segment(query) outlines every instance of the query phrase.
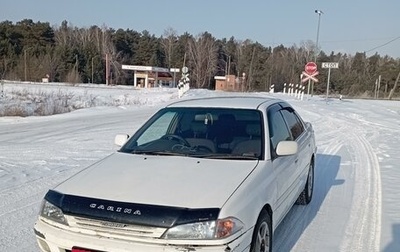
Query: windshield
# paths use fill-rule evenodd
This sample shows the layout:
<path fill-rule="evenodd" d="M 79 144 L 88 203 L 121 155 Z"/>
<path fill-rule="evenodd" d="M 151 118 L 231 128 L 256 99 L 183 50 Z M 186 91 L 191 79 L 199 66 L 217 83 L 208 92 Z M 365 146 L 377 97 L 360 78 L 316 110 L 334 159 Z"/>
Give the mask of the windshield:
<path fill-rule="evenodd" d="M 240 109 L 181 108 L 165 108 L 156 113 L 144 126 L 137 131 L 121 149 L 121 152 L 137 154 L 156 155 L 180 155 L 207 158 L 234 159 L 262 159 L 264 154 L 262 114 L 257 110 Z"/>

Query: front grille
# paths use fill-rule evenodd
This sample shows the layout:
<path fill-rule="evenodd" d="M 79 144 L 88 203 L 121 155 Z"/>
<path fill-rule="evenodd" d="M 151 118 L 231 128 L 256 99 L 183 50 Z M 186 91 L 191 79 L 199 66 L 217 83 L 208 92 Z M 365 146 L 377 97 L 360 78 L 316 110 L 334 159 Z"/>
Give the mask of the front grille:
<path fill-rule="evenodd" d="M 151 238 L 156 239 L 161 237 L 166 230 L 166 228 L 144 226 L 131 224 L 122 223 L 99 220 L 73 216 L 66 216 L 71 230 L 79 228 L 79 232 L 85 233 L 91 235 L 95 235 L 110 238 L 112 237 L 122 239 L 130 240 Z"/>

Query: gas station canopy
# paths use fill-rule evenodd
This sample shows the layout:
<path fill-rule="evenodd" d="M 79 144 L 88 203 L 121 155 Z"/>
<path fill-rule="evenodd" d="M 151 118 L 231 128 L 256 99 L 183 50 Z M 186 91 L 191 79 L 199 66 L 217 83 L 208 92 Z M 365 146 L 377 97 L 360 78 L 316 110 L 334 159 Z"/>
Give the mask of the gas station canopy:
<path fill-rule="evenodd" d="M 126 65 L 122 65 L 122 69 L 125 70 L 133 70 L 134 72 L 134 85 L 136 88 L 137 84 L 137 78 L 144 79 L 144 87 L 147 88 L 149 84 L 149 74 L 155 73 L 154 75 L 155 79 L 155 83 L 158 83 L 158 78 L 168 77 L 172 77 L 172 75 L 169 69 L 167 68 L 156 67 L 150 66 L 127 65 Z"/>

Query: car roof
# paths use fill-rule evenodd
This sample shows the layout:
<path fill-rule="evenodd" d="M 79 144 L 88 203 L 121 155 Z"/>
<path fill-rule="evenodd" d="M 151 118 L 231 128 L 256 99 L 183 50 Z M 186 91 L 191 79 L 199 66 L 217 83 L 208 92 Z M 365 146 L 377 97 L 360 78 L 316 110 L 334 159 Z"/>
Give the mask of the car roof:
<path fill-rule="evenodd" d="M 278 102 L 283 102 L 282 100 L 274 98 L 269 97 L 255 96 L 220 96 L 216 97 L 205 97 L 192 99 L 188 99 L 175 102 L 168 105 L 167 107 L 197 107 L 220 108 L 228 108 L 249 109 L 257 109 L 261 106 L 264 107 L 268 107 L 268 106 Z"/>

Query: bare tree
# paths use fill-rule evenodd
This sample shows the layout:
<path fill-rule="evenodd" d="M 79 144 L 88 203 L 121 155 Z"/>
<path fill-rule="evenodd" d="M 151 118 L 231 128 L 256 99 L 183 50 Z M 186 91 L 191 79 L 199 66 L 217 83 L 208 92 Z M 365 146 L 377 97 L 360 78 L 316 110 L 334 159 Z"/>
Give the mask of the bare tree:
<path fill-rule="evenodd" d="M 214 75 L 217 68 L 217 63 L 218 59 L 217 55 L 218 49 L 215 39 L 208 33 L 206 32 L 199 35 L 194 39 L 189 41 L 189 46 L 188 51 L 192 69 L 191 74 L 194 85 L 199 88 L 210 87 L 210 80 Z"/>
<path fill-rule="evenodd" d="M 33 56 L 29 59 L 30 63 L 28 69 L 29 79 L 33 81 L 40 81 L 45 77 L 49 78 L 49 81 L 54 81 L 54 79 L 60 65 L 60 58 L 57 54 L 54 49 L 49 47 L 46 51 L 46 54 L 41 54 L 37 56 L 33 57 Z"/>
<path fill-rule="evenodd" d="M 111 38 L 112 30 L 108 28 L 105 24 L 102 28 L 101 45 L 101 50 L 100 55 L 104 55 L 104 58 L 109 62 L 105 62 L 106 68 L 106 83 L 112 82 L 113 79 L 119 79 L 119 78 L 121 74 L 120 69 L 120 65 L 119 60 L 121 56 L 121 52 L 117 52 L 117 51 L 114 44 L 113 43 Z M 112 74 L 111 71 L 111 66 L 113 69 Z"/>
<path fill-rule="evenodd" d="M 174 51 L 176 46 L 177 36 L 177 31 L 170 27 L 164 31 L 164 34 L 161 39 L 161 45 L 163 49 L 165 56 L 166 60 L 166 64 L 170 69 L 172 66 L 172 59 Z"/>
<path fill-rule="evenodd" d="M 239 76 L 245 76 L 244 83 L 241 88 L 242 88 L 242 92 L 248 90 L 250 71 L 250 67 L 249 67 L 251 60 L 253 56 L 253 50 L 251 46 L 253 42 L 250 40 L 246 40 L 244 41 L 238 41 L 238 45 L 236 49 L 235 57 L 237 60 L 237 71 Z"/>
<path fill-rule="evenodd" d="M 70 45 L 71 41 L 72 33 L 72 28 L 69 26 L 67 21 L 63 21 L 61 25 L 61 27 L 56 27 L 52 28 L 55 30 L 55 41 L 57 45 L 61 46 L 65 46 Z"/>
<path fill-rule="evenodd" d="M 313 61 L 314 59 L 315 53 L 317 49 L 315 42 L 311 41 L 312 40 L 308 40 L 306 41 L 302 41 L 300 45 L 300 46 L 303 50 L 303 57 L 305 57 L 306 61 L 306 62 Z"/>

